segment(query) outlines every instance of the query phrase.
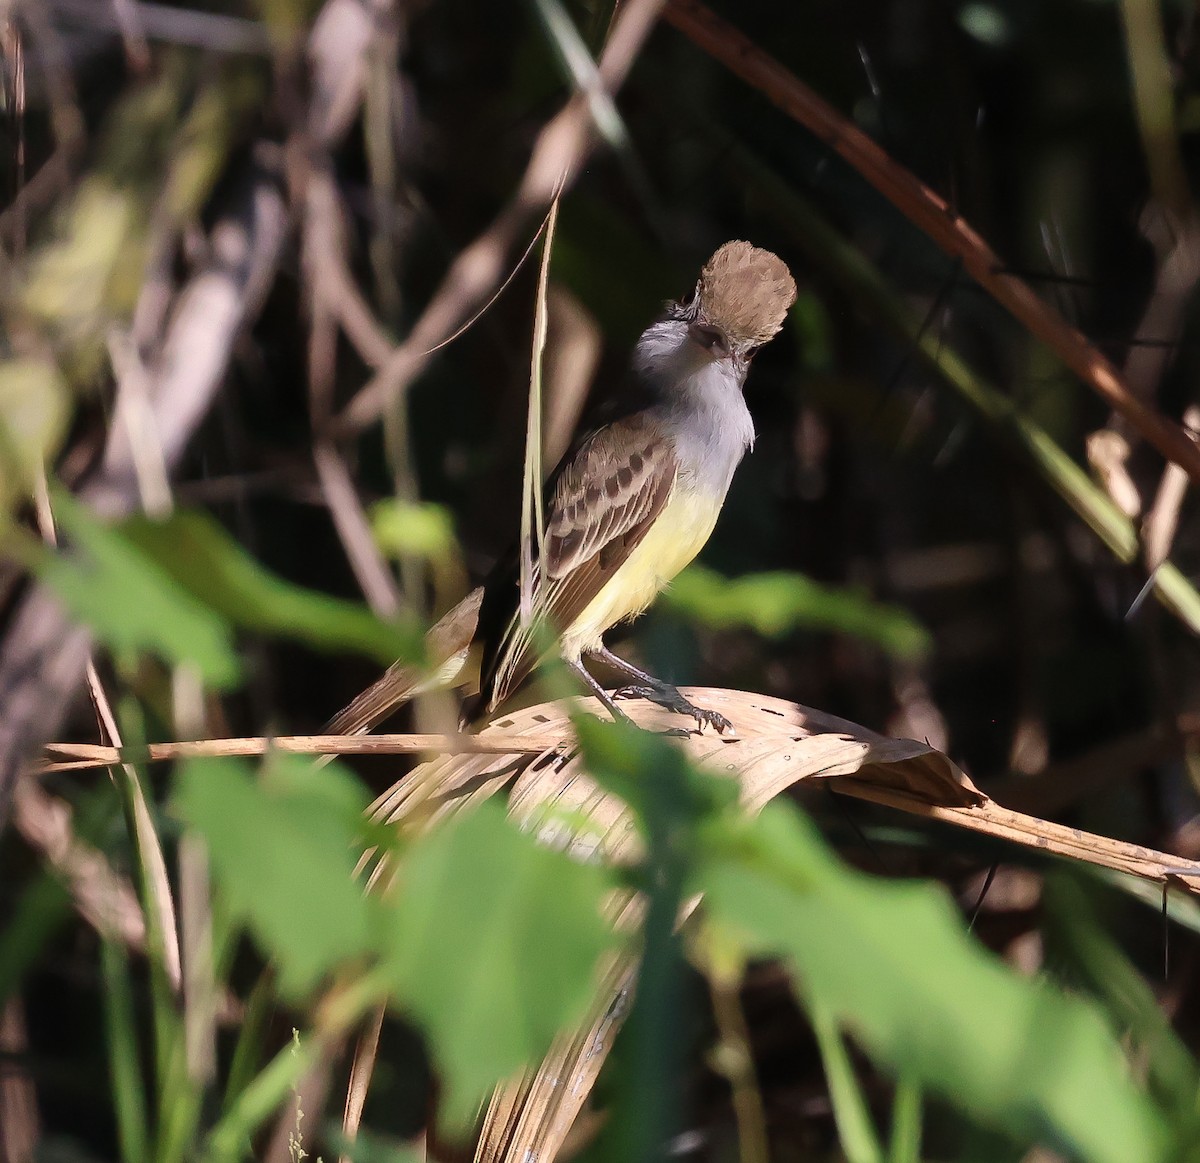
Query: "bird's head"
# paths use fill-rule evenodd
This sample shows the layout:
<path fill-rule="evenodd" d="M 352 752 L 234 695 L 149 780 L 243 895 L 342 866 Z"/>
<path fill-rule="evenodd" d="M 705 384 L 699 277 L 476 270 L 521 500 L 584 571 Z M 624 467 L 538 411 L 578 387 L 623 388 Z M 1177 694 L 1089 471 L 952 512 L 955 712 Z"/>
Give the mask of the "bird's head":
<path fill-rule="evenodd" d="M 738 364 L 747 361 L 757 349 L 776 335 L 796 297 L 796 285 L 785 263 L 774 254 L 744 241 L 731 241 L 720 247 L 703 267 L 692 298 L 672 309 L 672 316 L 688 323 L 689 338 L 716 358 L 732 357 Z"/>

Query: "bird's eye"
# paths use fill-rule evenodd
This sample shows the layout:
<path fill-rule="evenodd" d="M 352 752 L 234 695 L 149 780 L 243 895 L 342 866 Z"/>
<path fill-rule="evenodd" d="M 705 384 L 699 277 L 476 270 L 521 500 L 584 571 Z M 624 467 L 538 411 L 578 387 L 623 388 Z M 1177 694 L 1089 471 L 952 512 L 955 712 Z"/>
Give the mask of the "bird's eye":
<path fill-rule="evenodd" d="M 694 324 L 691 332 L 695 340 L 708 351 L 718 347 L 724 347 L 724 338 L 719 329 L 699 324 Z"/>

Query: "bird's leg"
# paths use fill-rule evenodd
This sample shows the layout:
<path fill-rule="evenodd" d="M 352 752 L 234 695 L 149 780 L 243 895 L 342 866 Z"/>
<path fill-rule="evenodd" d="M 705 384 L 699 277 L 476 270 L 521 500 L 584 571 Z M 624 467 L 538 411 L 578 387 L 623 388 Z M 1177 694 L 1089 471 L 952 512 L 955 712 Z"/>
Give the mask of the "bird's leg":
<path fill-rule="evenodd" d="M 684 697 L 676 687 L 652 676 L 620 658 L 602 645 L 589 653 L 635 681 L 613 692 L 612 699 L 633 698 L 643 698 L 675 713 L 693 717 L 701 728 L 706 722 L 720 733 L 733 729 L 732 722 L 718 712 L 696 706 Z"/>
<path fill-rule="evenodd" d="M 609 695 L 588 672 L 579 659 L 564 658 L 565 665 L 585 684 L 610 713 L 615 721 L 633 725 L 633 721 L 617 706 Z"/>
<path fill-rule="evenodd" d="M 612 698 L 587 671 L 579 659 L 564 659 L 568 668 L 587 686 L 610 713 L 615 721 L 638 727 L 636 723 L 616 705 Z M 687 736 L 686 731 L 672 729 L 663 733 L 667 735 Z"/>

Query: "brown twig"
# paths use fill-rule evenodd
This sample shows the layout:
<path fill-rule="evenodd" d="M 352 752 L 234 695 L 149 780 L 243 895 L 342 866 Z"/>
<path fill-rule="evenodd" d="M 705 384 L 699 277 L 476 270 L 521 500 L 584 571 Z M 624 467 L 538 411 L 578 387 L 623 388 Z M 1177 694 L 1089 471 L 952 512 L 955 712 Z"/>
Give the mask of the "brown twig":
<path fill-rule="evenodd" d="M 145 38 L 198 47 L 214 52 L 244 53 L 266 55 L 272 51 L 270 32 L 263 22 L 141 0 L 136 6 L 138 30 Z M 90 28 L 124 32 L 126 27 L 124 12 L 135 7 L 126 0 L 109 4 L 102 0 L 41 0 L 53 18 Z"/>
<path fill-rule="evenodd" d="M 29 1045 L 22 1000 L 18 994 L 12 994 L 0 1006 L 0 1159 L 5 1163 L 34 1163 L 40 1132 L 36 1087 L 28 1065 Z"/>
<path fill-rule="evenodd" d="M 314 447 L 314 462 L 335 527 L 359 585 L 374 612 L 384 619 L 393 618 L 402 607 L 403 602 L 392 575 L 372 537 L 369 524 L 345 462 L 330 441 L 318 439 Z"/>
<path fill-rule="evenodd" d="M 594 142 L 588 97 L 577 93 L 541 131 L 519 189 L 491 226 L 457 257 L 438 290 L 404 342 L 340 414 L 336 428 L 344 435 L 353 435 L 379 420 L 393 399 L 402 394 L 427 364 L 430 351 L 450 335 L 501 279 L 507 255 L 522 234 L 530 217 L 543 211 L 560 191 L 570 184 Z M 597 67 L 606 91 L 611 94 L 620 86 L 659 15 L 665 0 L 628 0 L 621 8 Z"/>
<path fill-rule="evenodd" d="M 965 272 L 1042 342 L 1168 459 L 1182 466 L 1193 480 L 1200 482 L 1200 450 L 1181 428 L 1133 395 L 1110 360 L 1017 276 L 1011 274 L 988 244 L 953 208 L 764 50 L 697 0 L 668 0 L 663 17 L 708 53 L 824 141 L 947 254 L 961 262 Z"/>
<path fill-rule="evenodd" d="M 145 948 L 146 932 L 143 914 L 132 887 L 115 873 L 102 854 L 76 837 L 71 824 L 72 809 L 64 801 L 45 792 L 34 779 L 23 779 L 17 786 L 13 804 L 14 826 L 28 844 L 42 854 L 47 863 L 64 879 L 76 909 L 97 932 L 115 938 L 128 948 L 141 951 Z"/>
<path fill-rule="evenodd" d="M 166 762 L 197 758 L 259 757 L 274 752 L 308 755 L 384 755 L 432 753 L 457 754 L 476 754 L 539 753 L 553 749 L 562 742 L 561 733 L 547 733 L 536 736 L 512 737 L 498 731 L 495 736 L 435 734 L 381 734 L 369 736 L 328 735 L 231 738 L 154 743 L 127 751 L 111 746 L 83 743 L 52 743 L 46 745 L 46 752 L 66 757 L 64 762 L 51 761 L 38 768 L 41 774 L 64 770 L 79 771 L 104 767 L 130 759 L 148 762 Z"/>
<path fill-rule="evenodd" d="M 153 906 L 153 923 L 146 926 L 153 943 L 160 946 L 164 973 L 171 990 L 178 996 L 182 986 L 182 970 L 173 893 L 161 844 L 142 789 L 140 777 L 131 763 L 121 763 L 121 780 L 113 779 L 123 783 L 128 807 L 131 838 L 139 857 L 144 895 Z M 86 666 L 86 679 L 101 737 L 106 738 L 119 751 L 123 744 L 116 717 L 93 661 L 89 659 Z M 37 492 L 37 519 L 41 536 L 50 545 L 58 545 L 55 521 L 50 507 L 47 483 L 42 475 Z M 128 405 L 123 410 L 120 402 L 130 381 L 123 378 L 118 393 L 117 411 L 129 416 Z M 145 494 L 147 486 L 139 471 L 139 489 Z M 142 442 L 131 432 L 130 439 L 135 448 Z M 167 489 L 165 478 L 159 484 L 163 490 Z"/>
<path fill-rule="evenodd" d="M 1177 464 L 1171 463 L 1165 467 L 1153 502 L 1141 527 L 1141 537 L 1146 568 L 1151 574 L 1168 558 L 1177 530 L 1180 512 L 1188 486 L 1188 478 Z M 1200 426 L 1200 407 L 1192 404 L 1184 414 L 1184 423 L 1190 430 Z"/>
<path fill-rule="evenodd" d="M 386 1009 L 380 1005 L 368 1020 L 356 1043 L 348 1086 L 343 1118 L 343 1135 L 345 1143 L 349 1145 L 356 1141 L 369 1086 L 373 1074 L 379 1047 L 379 1041 Z M 338 1163 L 352 1163 L 350 1155 L 342 1153 Z"/>
<path fill-rule="evenodd" d="M 770 1156 L 769 1141 L 764 1107 L 755 1072 L 749 1031 L 739 992 L 740 978 L 730 976 L 710 966 L 707 975 L 715 1023 L 720 1037 L 716 1051 L 716 1067 L 730 1083 L 735 1117 L 738 1130 L 741 1163 L 768 1163 Z"/>
<path fill-rule="evenodd" d="M 326 164 L 313 164 L 306 175 L 305 194 L 304 260 L 309 282 L 314 291 L 322 293 L 329 309 L 363 361 L 372 368 L 383 366 L 395 347 L 375 316 L 350 272 L 346 259 L 346 248 L 340 202 L 332 174 Z"/>
<path fill-rule="evenodd" d="M 276 269 L 288 222 L 277 179 L 268 165 L 253 164 L 242 177 L 213 230 L 211 258 L 180 294 L 161 353 L 150 368 L 154 424 L 168 469 L 177 464 L 225 377 L 235 343 L 247 321 L 254 316 Z M 89 632 L 71 622 L 56 599 L 41 586 L 34 586 L 23 599 L 12 620 L 0 657 L 0 786 L 0 828 L 6 820 L 11 793 L 27 755 L 59 728 L 84 674 L 91 647 Z M 92 507 L 105 514 L 125 514 L 137 507 L 139 493 L 133 453 L 126 430 L 115 426 L 109 436 L 102 470 L 83 492 Z"/>
<path fill-rule="evenodd" d="M 1159 883 L 1169 880 L 1186 887 L 1194 893 L 1200 893 L 1200 864 L 1140 846 L 1009 810 L 991 801 L 968 807 L 932 803 L 910 792 L 852 779 L 836 781 L 832 786 L 839 792 L 929 819 L 940 820 L 966 829 L 1081 862 L 1114 870 Z"/>

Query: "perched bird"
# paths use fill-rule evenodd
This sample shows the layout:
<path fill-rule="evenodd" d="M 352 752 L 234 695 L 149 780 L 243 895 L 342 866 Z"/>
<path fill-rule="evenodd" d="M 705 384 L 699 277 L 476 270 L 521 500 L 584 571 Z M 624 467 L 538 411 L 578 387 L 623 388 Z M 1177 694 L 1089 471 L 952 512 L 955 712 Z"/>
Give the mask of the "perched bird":
<path fill-rule="evenodd" d="M 431 629 L 426 645 L 437 670 L 430 676 L 398 663 L 331 721 L 329 733 L 351 734 L 370 729 L 402 702 L 423 690 L 464 682 L 471 645 L 483 646 L 476 713 L 489 714 L 515 690 L 543 656 L 548 630 L 563 661 L 618 719 L 625 717 L 613 699 L 639 696 L 722 731 L 732 726 L 723 715 L 691 704 L 679 691 L 613 655 L 603 644 L 605 631 L 640 614 L 707 542 L 723 505 L 734 471 L 755 437 L 742 389 L 754 352 L 778 333 L 797 292 L 787 266 L 775 255 L 741 240 L 721 246 L 703 268 L 691 297 L 668 305 L 664 315 L 640 336 L 628 378 L 599 404 L 545 485 L 545 558 L 532 563 L 532 619 L 521 617 L 518 554 L 509 554 L 482 585 Z M 599 659 L 623 674 L 629 682 L 610 697 L 583 666 L 584 657 Z"/>

